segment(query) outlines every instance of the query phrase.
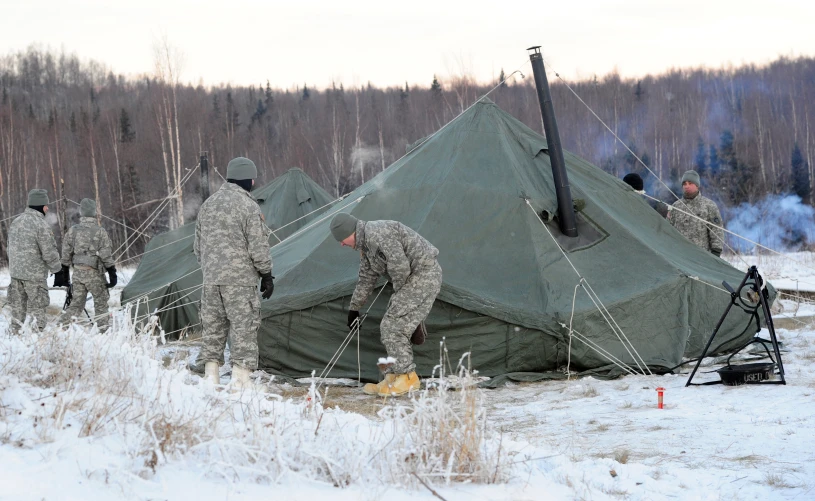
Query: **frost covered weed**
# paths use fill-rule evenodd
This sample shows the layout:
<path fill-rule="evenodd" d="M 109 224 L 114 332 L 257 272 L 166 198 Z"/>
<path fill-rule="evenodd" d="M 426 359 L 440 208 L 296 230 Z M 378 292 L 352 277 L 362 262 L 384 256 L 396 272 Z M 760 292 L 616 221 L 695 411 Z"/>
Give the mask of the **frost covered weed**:
<path fill-rule="evenodd" d="M 798 486 L 786 480 L 784 476 L 779 474 L 768 472 L 764 473 L 763 483 L 771 487 L 777 488 L 781 488 L 790 489 Z"/>
<path fill-rule="evenodd" d="M 614 460 L 621 464 L 624 464 L 628 463 L 630 456 L 630 451 L 627 449 L 619 449 L 615 451 L 613 456 Z"/>
<path fill-rule="evenodd" d="M 598 391 L 594 386 L 588 385 L 583 388 L 582 394 L 584 397 L 591 398 L 598 396 Z"/>
<path fill-rule="evenodd" d="M 162 341 L 148 321 L 147 327 L 132 325 L 128 308 L 115 313 L 113 326 L 105 335 L 76 324 L 63 328 L 49 326 L 41 333 L 25 326 L 17 336 L 0 333 L 0 440 L 27 448 L 72 436 L 75 440 L 112 438 L 125 465 L 110 474 L 110 481 L 128 484 L 135 476 L 147 479 L 174 463 L 191 461 L 204 466 L 206 477 L 273 483 L 291 475 L 327 482 L 338 487 L 360 482 L 369 485 L 397 485 L 423 488 L 420 483 L 480 482 L 491 483 L 507 481 L 511 470 L 511 456 L 500 437 L 488 436 L 484 394 L 476 386 L 476 373 L 459 362 L 457 372 L 460 391 L 451 391 L 446 363 L 439 366 L 438 384 L 413 396 L 387 400 L 375 420 L 337 409 L 323 409 L 323 395 L 313 387 L 304 397 L 290 398 L 254 390 L 236 393 L 220 385 L 216 387 L 178 367 L 164 368 L 156 345 Z"/>
<path fill-rule="evenodd" d="M 378 459 L 388 463 L 386 470 L 398 483 L 404 483 L 412 474 L 424 479 L 439 479 L 446 483 L 461 481 L 488 483 L 504 482 L 509 476 L 511 455 L 502 447 L 501 437 L 497 441 L 488 439 L 486 427 L 486 409 L 483 392 L 477 386 L 477 373 L 463 363 L 466 358 L 469 362 L 469 353 L 465 353 L 458 362 L 455 380 L 458 391 L 451 392 L 451 378 L 447 376 L 446 347 L 443 340 L 440 346 L 440 363 L 435 369 L 439 375 L 432 383 L 415 398 L 404 404 L 398 403 L 380 410 L 380 416 L 390 422 L 394 432 L 390 453 L 380 455 Z"/>

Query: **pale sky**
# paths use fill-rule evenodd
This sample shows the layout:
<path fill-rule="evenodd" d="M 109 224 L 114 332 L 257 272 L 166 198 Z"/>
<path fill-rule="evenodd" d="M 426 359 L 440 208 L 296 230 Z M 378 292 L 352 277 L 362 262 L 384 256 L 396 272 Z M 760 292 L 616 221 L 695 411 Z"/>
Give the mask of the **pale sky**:
<path fill-rule="evenodd" d="M 466 72 L 482 82 L 494 80 L 502 67 L 509 73 L 528 61 L 526 47 L 541 44 L 545 60 L 566 78 L 601 76 L 616 68 L 625 77 L 635 77 L 676 67 L 737 65 L 747 62 L 764 63 L 781 56 L 815 55 L 815 0 L 682 0 L 641 0 L 619 1 L 583 0 L 453 1 L 438 0 L 278 1 L 140 0 L 125 2 L 114 0 L 0 0 L 0 56 L 35 44 L 103 62 L 117 73 L 133 76 L 153 72 L 153 47 L 162 37 L 183 54 L 182 81 L 208 85 L 265 83 L 267 79 L 277 88 L 292 88 L 303 84 L 324 89 L 333 80 L 350 87 L 371 81 L 374 85 L 429 84 L 436 73 L 442 80 Z"/>

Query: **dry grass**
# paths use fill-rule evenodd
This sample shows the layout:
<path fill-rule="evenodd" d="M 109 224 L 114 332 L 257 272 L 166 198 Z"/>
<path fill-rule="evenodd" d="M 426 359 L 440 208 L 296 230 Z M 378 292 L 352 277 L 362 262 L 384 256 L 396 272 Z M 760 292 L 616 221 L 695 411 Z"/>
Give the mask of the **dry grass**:
<path fill-rule="evenodd" d="M 815 350 L 809 350 L 798 354 L 799 358 L 809 361 L 815 361 Z M 782 360 L 783 362 L 783 357 Z"/>
<path fill-rule="evenodd" d="M 149 478 L 175 460 L 189 457 L 220 472 L 226 464 L 229 478 L 272 482 L 290 472 L 341 487 L 351 483 L 376 481 L 382 484 L 421 487 L 419 481 L 500 483 L 509 479 L 512 455 L 503 444 L 502 436 L 488 433 L 485 395 L 476 385 L 479 376 L 460 360 L 454 378 L 459 391 L 452 391 L 444 369 L 438 385 L 409 397 L 385 400 L 362 395 L 358 388 L 332 386 L 319 393 L 314 388 L 269 384 L 264 387 L 274 393 L 247 392 L 236 394 L 223 387 L 211 387 L 176 364 L 186 354 L 177 349 L 168 359 L 174 370 L 164 370 L 155 335 L 126 323 L 130 317 L 124 312 L 118 319 L 123 322 L 104 337 L 72 325 L 68 330 L 50 328 L 41 333 L 25 332 L 14 338 L 0 339 L 0 374 L 45 392 L 42 411 L 30 417 L 35 433 L 8 428 L 0 441 L 25 447 L 54 440 L 61 429 L 73 422 L 79 437 L 101 437 L 112 434 L 121 438 L 123 453 L 132 459 L 133 471 L 114 473 Z M 327 406 L 371 417 L 368 440 L 360 441 L 355 433 L 347 433 L 344 414 L 326 411 Z"/>
<path fill-rule="evenodd" d="M 582 396 L 588 398 L 596 397 L 599 394 L 597 389 L 593 386 L 588 386 L 588 385 L 583 388 L 582 392 Z"/>
<path fill-rule="evenodd" d="M 742 463 L 748 465 L 752 467 L 756 467 L 765 463 L 768 461 L 768 457 L 758 455 L 750 454 L 752 455 L 741 456 L 728 459 L 734 462 Z"/>
<path fill-rule="evenodd" d="M 619 449 L 615 451 L 613 456 L 614 460 L 621 464 L 624 464 L 628 463 L 630 456 L 630 451 L 627 449 Z"/>
<path fill-rule="evenodd" d="M 378 413 L 386 403 L 383 399 L 373 398 L 362 393 L 360 388 L 342 387 L 332 387 L 326 389 L 323 399 L 323 406 L 327 408 L 335 408 L 340 409 L 346 412 L 356 413 L 371 418 L 378 418 Z"/>
<path fill-rule="evenodd" d="M 629 492 L 620 488 L 616 487 L 601 488 L 602 492 L 612 497 L 622 499 L 626 499 L 630 496 Z"/>
<path fill-rule="evenodd" d="M 212 438 L 212 430 L 206 426 L 206 420 L 203 416 L 198 418 L 192 417 L 179 421 L 170 416 L 162 414 L 145 420 L 144 427 L 147 432 L 144 436 L 143 450 L 139 455 L 144 458 L 144 467 L 155 473 L 157 465 L 167 463 L 167 458 L 177 454 L 186 452 L 191 448 L 203 442 Z"/>
<path fill-rule="evenodd" d="M 442 343 L 439 366 L 441 375 L 431 388 L 426 389 L 404 406 L 399 404 L 383 409 L 379 416 L 397 420 L 401 423 L 403 435 L 395 435 L 395 450 L 410 451 L 406 454 L 389 454 L 393 469 L 409 472 L 423 478 L 442 477 L 446 482 L 461 481 L 488 483 L 505 482 L 510 472 L 510 456 L 502 446 L 502 437 L 498 437 L 497 447 L 491 447 L 487 440 L 487 418 L 484 393 L 476 385 L 476 374 L 463 360 L 469 361 L 469 354 L 463 354 L 456 369 L 459 391 L 451 392 L 446 376 L 446 346 Z"/>
<path fill-rule="evenodd" d="M 781 488 L 785 489 L 796 488 L 799 486 L 790 482 L 782 475 L 769 472 L 765 472 L 763 480 L 764 484 L 774 488 Z"/>

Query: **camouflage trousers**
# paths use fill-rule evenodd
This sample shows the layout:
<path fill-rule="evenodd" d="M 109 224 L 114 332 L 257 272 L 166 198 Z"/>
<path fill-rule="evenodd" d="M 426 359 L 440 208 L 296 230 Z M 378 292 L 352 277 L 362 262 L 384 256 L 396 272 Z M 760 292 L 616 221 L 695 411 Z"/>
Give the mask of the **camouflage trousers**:
<path fill-rule="evenodd" d="M 407 374 L 415 370 L 412 347 L 410 339 L 417 326 L 426 319 L 440 290 L 442 282 L 442 270 L 436 261 L 433 266 L 424 271 L 410 275 L 405 285 L 392 296 L 387 310 L 380 325 L 381 341 L 385 348 L 389 357 L 396 359 L 396 363 L 385 372 L 397 374 Z"/>
<path fill-rule="evenodd" d="M 201 363 L 215 361 L 224 364 L 224 349 L 228 338 L 230 343 L 231 357 L 232 364 L 251 370 L 256 370 L 258 362 L 258 350 L 257 333 L 260 323 L 260 300 L 256 287 L 215 285 L 211 286 L 204 285 L 202 293 L 200 313 L 203 329 L 202 348 L 197 360 Z"/>
<path fill-rule="evenodd" d="M 12 278 L 8 290 L 8 301 L 12 311 L 12 315 L 11 332 L 16 333 L 25 321 L 27 315 L 35 318 L 39 329 L 43 330 L 47 322 L 46 309 L 50 302 L 47 284 L 45 280 L 41 281 L 26 281 Z"/>
<path fill-rule="evenodd" d="M 86 305 L 88 291 L 92 295 L 96 322 L 100 330 L 107 328 L 109 320 L 108 309 L 109 293 L 104 276 L 97 269 L 86 269 L 76 268 L 72 277 L 73 291 L 73 298 L 70 306 L 59 318 L 59 322 L 66 322 L 73 318 L 81 319 L 85 318 L 84 310 Z"/>

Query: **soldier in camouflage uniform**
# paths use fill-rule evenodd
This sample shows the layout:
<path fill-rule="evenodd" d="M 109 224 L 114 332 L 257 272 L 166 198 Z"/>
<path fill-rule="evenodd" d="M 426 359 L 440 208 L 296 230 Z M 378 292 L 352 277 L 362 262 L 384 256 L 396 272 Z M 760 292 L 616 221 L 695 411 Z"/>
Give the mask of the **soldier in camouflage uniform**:
<path fill-rule="evenodd" d="M 385 367 L 385 379 L 378 384 L 368 384 L 363 389 L 364 393 L 385 396 L 397 396 L 420 388 L 420 381 L 415 372 L 411 339 L 425 336 L 423 323 L 430 311 L 442 285 L 442 270 L 437 260 L 438 250 L 415 231 L 396 221 L 361 221 L 348 214 L 340 213 L 335 216 L 330 225 L 333 236 L 344 246 L 348 246 L 360 251 L 361 256 L 358 282 L 350 302 L 348 321 L 349 329 L 359 320 L 359 310 L 364 306 L 379 277 L 385 273 L 389 276 L 394 292 L 380 326 L 382 342 L 388 354 L 395 362 Z"/>
<path fill-rule="evenodd" d="M 55 273 L 54 286 L 59 287 L 66 283 L 61 270 L 59 255 L 52 231 L 45 219 L 49 203 L 47 191 L 43 189 L 32 189 L 28 195 L 28 208 L 12 222 L 9 229 L 8 245 L 9 268 L 11 280 L 8 291 L 8 300 L 12 310 L 11 330 L 16 334 L 28 315 L 36 319 L 37 326 L 41 331 L 47 323 L 46 309 L 50 302 L 48 287 L 46 280 L 49 272 Z"/>
<path fill-rule="evenodd" d="M 720 211 L 714 202 L 700 194 L 700 177 L 697 172 L 690 170 L 683 174 L 682 182 L 684 197 L 674 203 L 668 217 L 672 225 L 684 236 L 693 243 L 717 256 L 721 255 L 724 235 Z"/>
<path fill-rule="evenodd" d="M 71 227 L 63 238 L 62 247 L 62 273 L 69 278 L 69 268 L 73 265 L 73 302 L 59 319 L 64 322 L 74 317 L 79 318 L 85 308 L 88 292 L 92 294 L 98 329 L 103 330 L 107 329 L 109 318 L 108 313 L 109 289 L 117 285 L 117 276 L 112 253 L 112 245 L 107 231 L 97 224 L 96 200 L 84 198 L 80 203 L 80 223 Z M 105 272 L 107 272 L 109 282 L 105 282 Z"/>
<path fill-rule="evenodd" d="M 227 167 L 227 181 L 221 188 L 202 204 L 197 218 L 194 241 L 194 252 L 202 268 L 203 282 L 200 314 L 203 326 L 203 344 L 198 360 L 205 364 L 205 378 L 215 384 L 219 382 L 219 365 L 224 363 L 224 351 L 228 336 L 230 341 L 233 381 L 237 388 L 248 388 L 250 375 L 257 367 L 258 361 L 257 331 L 260 324 L 260 300 L 257 293 L 257 284 L 260 277 L 262 298 L 268 299 L 274 290 L 269 241 L 270 231 L 256 201 L 249 193 L 257 175 L 257 168 L 251 160 L 239 157 L 230 161 Z"/>

